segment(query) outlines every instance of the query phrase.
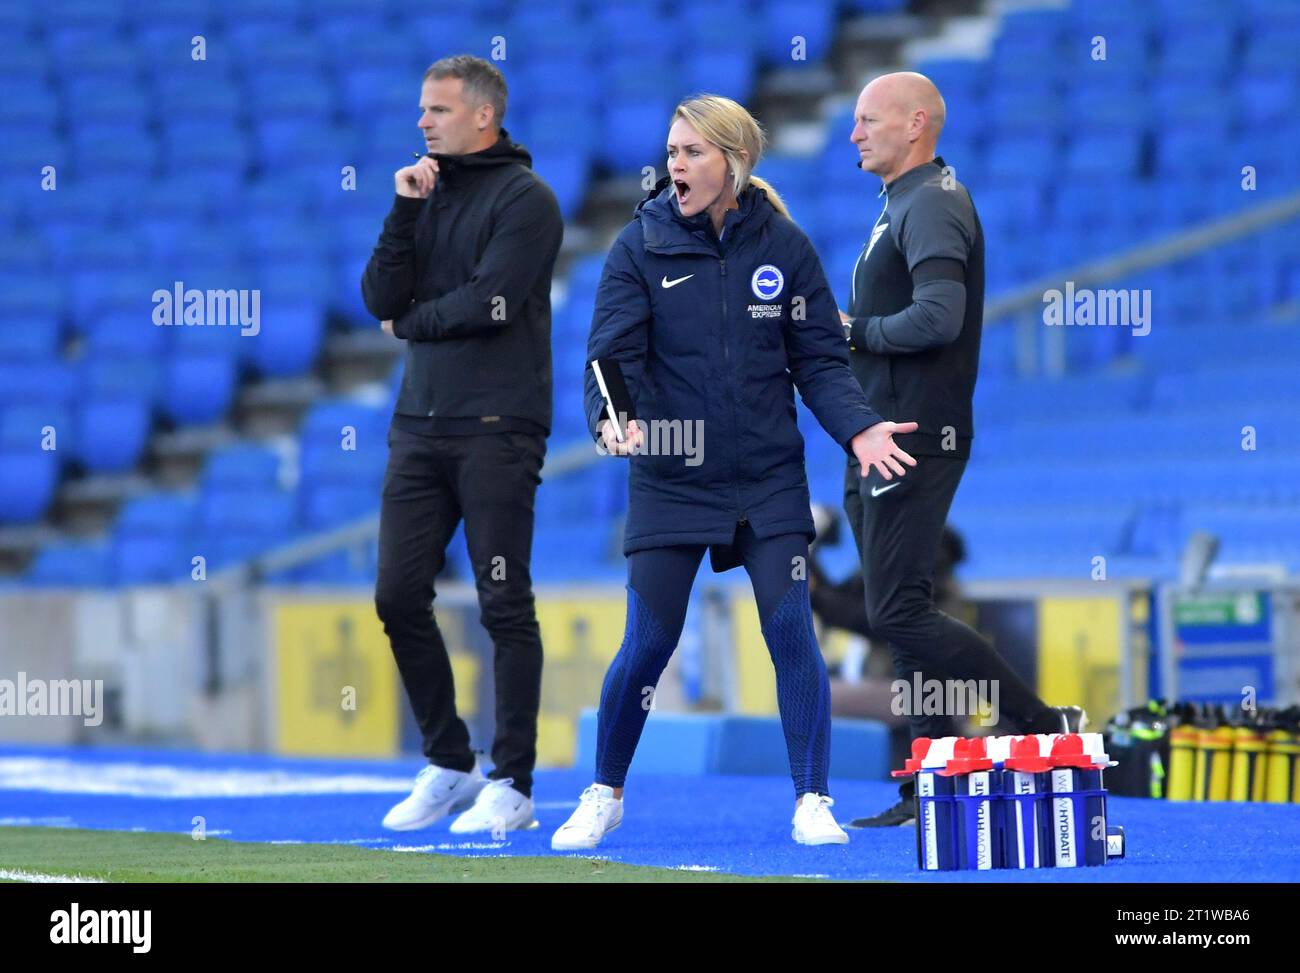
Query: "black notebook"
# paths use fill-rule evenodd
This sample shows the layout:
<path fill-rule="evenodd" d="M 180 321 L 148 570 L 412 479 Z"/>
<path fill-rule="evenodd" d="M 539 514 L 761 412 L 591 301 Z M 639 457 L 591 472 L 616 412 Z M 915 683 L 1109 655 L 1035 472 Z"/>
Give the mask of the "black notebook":
<path fill-rule="evenodd" d="M 627 423 L 636 418 L 631 397 L 618 362 L 612 359 L 594 359 L 590 363 L 605 405 L 606 415 L 613 425 L 617 440 L 621 443 L 626 441 L 625 431 Z"/>

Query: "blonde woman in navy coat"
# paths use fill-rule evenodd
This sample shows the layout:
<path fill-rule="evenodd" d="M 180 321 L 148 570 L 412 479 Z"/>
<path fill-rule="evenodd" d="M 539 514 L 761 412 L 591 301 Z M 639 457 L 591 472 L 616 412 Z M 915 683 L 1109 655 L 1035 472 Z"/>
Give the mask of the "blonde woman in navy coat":
<path fill-rule="evenodd" d="M 763 131 L 744 108 L 730 99 L 705 94 L 682 102 L 674 113 L 667 141 L 669 174 L 641 204 L 610 250 L 598 289 L 587 357 L 618 361 L 639 419 L 628 424 L 621 443 L 606 418 L 594 377 L 587 369 L 586 404 L 591 432 L 612 455 L 630 455 L 629 504 L 624 543 L 629 569 L 627 621 L 623 643 L 605 678 L 600 699 L 595 776 L 571 818 L 553 835 L 553 849 L 592 849 L 622 821 L 624 780 L 646 718 L 645 689 L 655 686 L 680 636 L 694 576 L 707 550 L 715 572 L 743 564 L 752 582 L 766 645 L 772 659 L 796 800 L 791 837 L 804 844 L 845 843 L 849 838 L 833 819 L 827 785 L 830 721 L 828 680 L 812 623 L 804 566 L 813 532 L 801 434 L 796 425 L 795 387 L 827 433 L 862 465 L 889 480 L 915 463 L 891 438 L 916 426 L 885 421 L 871 410 L 849 368 L 846 337 L 816 253 L 771 186 L 751 174 L 763 150 Z M 666 455 L 648 447 L 646 431 L 674 419 L 704 430 L 703 448 L 696 456 Z"/>

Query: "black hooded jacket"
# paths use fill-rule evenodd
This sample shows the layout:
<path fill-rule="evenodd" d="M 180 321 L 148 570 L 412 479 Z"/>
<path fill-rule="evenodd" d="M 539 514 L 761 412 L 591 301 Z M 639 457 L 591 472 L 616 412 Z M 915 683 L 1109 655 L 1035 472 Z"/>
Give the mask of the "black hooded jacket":
<path fill-rule="evenodd" d="M 466 432 L 486 419 L 502 429 L 513 420 L 529 420 L 549 433 L 552 418 L 551 279 L 563 232 L 563 221 L 553 191 L 531 170 L 531 156 L 502 130 L 496 143 L 483 151 L 461 156 L 432 155 L 440 164 L 435 189 L 426 200 L 397 195 L 361 281 L 365 306 L 378 320 L 392 319 L 394 335 L 406 340 L 404 375 L 395 411 L 398 416 L 420 417 L 431 433 Z"/>

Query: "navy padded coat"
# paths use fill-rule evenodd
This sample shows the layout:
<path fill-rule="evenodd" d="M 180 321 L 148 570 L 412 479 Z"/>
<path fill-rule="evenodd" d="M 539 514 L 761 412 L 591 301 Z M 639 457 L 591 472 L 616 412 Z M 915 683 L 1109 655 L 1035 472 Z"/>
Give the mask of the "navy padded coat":
<path fill-rule="evenodd" d="M 638 206 L 634 218 L 619 234 L 608 255 L 597 291 L 587 357 L 618 360 L 639 418 L 649 425 L 650 451 L 630 457 L 629 501 L 623 552 L 691 543 L 710 545 L 715 571 L 736 565 L 729 551 L 738 524 L 747 521 L 759 538 L 795 532 L 814 537 L 804 459 L 804 441 L 796 423 L 795 387 L 824 430 L 852 456 L 848 443 L 857 433 L 878 422 L 848 364 L 848 348 L 836 305 L 813 246 L 797 224 L 778 213 L 762 189 L 751 185 L 739 195 L 739 209 L 728 211 L 720 239 L 706 213 L 682 217 L 671 184 L 665 179 Z M 593 373 L 586 368 L 585 410 L 593 437 L 606 413 Z M 697 456 L 653 455 L 656 447 L 692 443 L 683 436 L 686 422 L 702 435 Z M 669 424 L 680 421 L 681 435 Z"/>

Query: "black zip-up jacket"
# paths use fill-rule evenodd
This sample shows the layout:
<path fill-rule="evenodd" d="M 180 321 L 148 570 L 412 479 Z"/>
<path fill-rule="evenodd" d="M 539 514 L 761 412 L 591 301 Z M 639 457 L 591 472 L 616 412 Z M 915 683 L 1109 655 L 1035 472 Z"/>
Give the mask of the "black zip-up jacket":
<path fill-rule="evenodd" d="M 972 400 L 977 374 L 984 301 L 984 236 L 969 192 L 938 157 L 905 172 L 881 190 L 887 202 L 855 266 L 850 307 L 850 364 L 873 408 L 889 421 L 918 421 L 918 432 L 895 437 L 895 442 L 910 454 L 968 459 L 973 432 Z"/>
<path fill-rule="evenodd" d="M 425 200 L 397 195 L 361 281 L 365 305 L 378 320 L 392 319 L 395 336 L 406 340 L 404 376 L 395 410 L 396 414 L 428 418 L 432 432 L 463 431 L 466 420 L 479 421 L 486 417 L 517 417 L 537 423 L 549 433 L 552 415 L 551 279 L 563 232 L 563 221 L 553 191 L 531 170 L 531 156 L 502 130 L 496 144 L 480 152 L 461 156 L 433 155 L 440 167 L 434 191 Z"/>

